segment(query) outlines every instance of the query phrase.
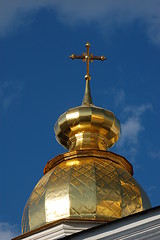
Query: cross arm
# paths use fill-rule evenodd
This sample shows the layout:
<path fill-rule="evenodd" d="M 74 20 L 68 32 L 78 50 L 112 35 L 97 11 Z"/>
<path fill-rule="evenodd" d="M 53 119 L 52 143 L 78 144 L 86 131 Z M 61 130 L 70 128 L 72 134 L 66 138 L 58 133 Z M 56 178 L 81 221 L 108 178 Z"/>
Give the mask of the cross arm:
<path fill-rule="evenodd" d="M 77 55 L 73 54 L 69 56 L 72 60 L 77 59 L 85 59 L 85 56 L 81 55 Z"/>
<path fill-rule="evenodd" d="M 95 60 L 99 60 L 103 61 L 107 59 L 105 56 L 92 56 L 91 54 L 90 59 L 91 61 Z"/>

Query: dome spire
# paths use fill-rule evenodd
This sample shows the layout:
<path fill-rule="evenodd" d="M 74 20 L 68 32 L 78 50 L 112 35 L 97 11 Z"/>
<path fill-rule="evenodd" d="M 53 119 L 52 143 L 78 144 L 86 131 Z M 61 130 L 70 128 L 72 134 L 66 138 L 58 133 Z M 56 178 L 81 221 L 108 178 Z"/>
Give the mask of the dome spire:
<path fill-rule="evenodd" d="M 57 141 L 71 152 L 71 151 L 76 150 L 93 149 L 104 150 L 108 149 L 114 145 L 118 141 L 120 133 L 120 122 L 112 112 L 95 106 L 92 101 L 90 87 L 89 83 L 91 79 L 89 72 L 89 63 L 95 60 L 99 60 L 104 61 L 106 58 L 103 56 L 93 56 L 89 51 L 90 45 L 87 41 L 86 45 L 87 51 L 81 55 L 77 55 L 73 54 L 69 57 L 72 59 L 82 59 L 82 61 L 86 62 L 86 68 L 87 72 L 85 76 L 86 84 L 84 96 L 83 101 L 81 106 L 70 109 L 61 115 L 56 123 L 54 128 Z"/>
<path fill-rule="evenodd" d="M 86 53 L 82 53 L 82 55 L 77 55 L 73 54 L 69 57 L 73 60 L 76 59 L 82 59 L 83 62 L 86 62 L 86 73 L 85 77 L 86 83 L 84 97 L 82 104 L 84 105 L 88 105 L 93 104 L 91 94 L 89 81 L 91 80 L 91 76 L 89 72 L 89 63 L 92 62 L 94 61 L 92 60 L 99 60 L 103 61 L 106 60 L 106 57 L 102 56 L 93 56 L 93 54 L 89 52 L 90 46 L 91 46 L 89 42 L 87 42 L 85 46 L 86 46 L 87 50 L 86 49 Z"/>
<path fill-rule="evenodd" d="M 88 105 L 93 104 L 91 93 L 89 80 L 86 80 L 86 83 L 84 96 L 83 100 L 82 105 Z"/>

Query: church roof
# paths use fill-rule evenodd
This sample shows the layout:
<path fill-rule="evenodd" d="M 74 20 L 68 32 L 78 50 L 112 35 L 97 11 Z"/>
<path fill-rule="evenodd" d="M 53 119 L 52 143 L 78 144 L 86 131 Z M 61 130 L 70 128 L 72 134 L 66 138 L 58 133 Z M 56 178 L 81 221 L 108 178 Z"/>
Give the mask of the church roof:
<path fill-rule="evenodd" d="M 153 208 L 131 215 L 108 223 L 87 221 L 82 220 L 78 222 L 75 220 L 61 220 L 48 224 L 17 237 L 11 240 L 33 240 L 38 239 L 40 240 L 45 237 L 46 240 L 55 239 L 59 239 L 59 238 L 67 240 L 70 239 L 75 240 L 81 239 L 81 240 L 85 239 L 89 240 L 94 238 L 95 239 L 102 239 L 104 238 L 110 240 L 114 239 L 118 239 L 124 237 L 130 240 L 136 239 L 157 240 L 159 239 L 160 227 L 160 206 L 158 206 Z"/>

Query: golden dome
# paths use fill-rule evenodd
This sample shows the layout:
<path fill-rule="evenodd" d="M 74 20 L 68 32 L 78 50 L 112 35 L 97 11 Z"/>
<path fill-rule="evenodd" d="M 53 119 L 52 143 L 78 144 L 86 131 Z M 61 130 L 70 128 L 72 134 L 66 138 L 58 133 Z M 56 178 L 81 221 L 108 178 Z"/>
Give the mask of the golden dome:
<path fill-rule="evenodd" d="M 44 175 L 35 187 L 30 197 L 27 202 L 23 213 L 22 222 L 22 234 L 40 227 L 49 223 L 64 219 L 98 221 L 108 222 L 152 207 L 145 192 L 132 176 L 133 172 L 132 165 L 123 157 L 105 150 L 112 146 L 118 140 L 120 133 L 120 125 L 119 121 L 112 112 L 95 106 L 92 101 L 89 82 L 91 78 L 89 74 L 89 62 L 96 60 L 105 60 L 105 56 L 95 57 L 89 53 L 90 44 L 86 43 L 87 53 L 80 56 L 72 54 L 71 59 L 78 58 L 87 61 L 87 74 L 85 75 L 86 83 L 84 98 L 81 106 L 69 110 L 60 116 L 55 126 L 55 131 L 56 137 L 59 143 L 69 150 L 69 152 L 58 156 L 48 162 L 44 170 Z"/>
<path fill-rule="evenodd" d="M 22 222 L 22 229 L 23 233 L 27 232 L 54 221 L 65 219 L 102 221 L 106 221 L 108 222 L 147 209 L 151 207 L 149 200 L 146 194 L 140 186 L 132 176 L 132 166 L 122 157 L 110 152 L 99 150 L 81 150 L 72 152 L 72 154 L 68 153 L 58 156 L 48 163 L 45 169 L 45 174 L 35 187 L 25 207 Z"/>
<path fill-rule="evenodd" d="M 71 151 L 81 149 L 98 149 L 105 150 L 111 147 L 118 140 L 120 132 L 120 125 L 119 121 L 112 112 L 95 106 L 92 104 L 84 104 L 84 102 L 81 106 L 71 109 L 66 112 L 60 116 L 55 126 L 55 131 L 56 137 L 58 142 Z"/>

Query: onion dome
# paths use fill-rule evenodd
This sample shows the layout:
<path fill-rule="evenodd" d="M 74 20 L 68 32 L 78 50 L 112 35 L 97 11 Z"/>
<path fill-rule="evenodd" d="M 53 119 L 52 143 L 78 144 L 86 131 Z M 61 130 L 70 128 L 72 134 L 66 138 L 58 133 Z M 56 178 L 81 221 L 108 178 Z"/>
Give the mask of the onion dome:
<path fill-rule="evenodd" d="M 57 156 L 50 160 L 46 165 L 44 169 L 44 175 L 37 184 L 31 194 L 27 202 L 23 213 L 22 222 L 22 234 L 48 224 L 66 219 L 81 221 L 108 222 L 151 208 L 150 202 L 145 192 L 133 177 L 133 169 L 131 164 L 123 157 L 107 150 L 116 143 L 120 135 L 120 123 L 113 113 L 107 110 L 94 106 L 91 95 L 89 82 L 91 78 L 89 74 L 89 63 L 95 60 L 105 60 L 105 56 L 95 57 L 89 53 L 90 44 L 86 43 L 87 52 L 81 56 L 71 55 L 72 59 L 78 58 L 87 62 L 86 87 L 83 101 L 81 106 L 70 109 L 60 116 L 54 128 L 57 141 L 62 145 L 69 150 L 68 152 Z"/>
<path fill-rule="evenodd" d="M 57 141 L 66 148 L 70 151 L 84 149 L 96 149 L 105 150 L 113 146 L 115 142 L 119 139 L 120 129 L 120 122 L 111 111 L 103 109 L 99 107 L 94 106 L 91 96 L 90 89 L 89 80 L 86 80 L 86 85 L 84 97 L 83 101 L 81 106 L 70 109 L 60 116 L 55 126 L 55 132 Z"/>

